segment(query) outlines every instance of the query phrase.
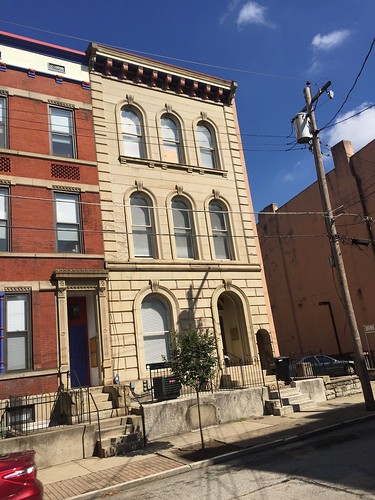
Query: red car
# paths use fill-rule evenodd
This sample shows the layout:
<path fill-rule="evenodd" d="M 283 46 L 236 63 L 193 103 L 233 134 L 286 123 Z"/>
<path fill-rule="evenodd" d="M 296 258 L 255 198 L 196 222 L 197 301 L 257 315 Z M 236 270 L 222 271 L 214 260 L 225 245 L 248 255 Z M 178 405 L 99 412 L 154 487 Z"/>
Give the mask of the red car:
<path fill-rule="evenodd" d="M 43 485 L 37 478 L 37 471 L 35 461 L 35 451 L 30 450 L 28 451 L 17 452 L 4 455 L 0 455 L 0 499 L 23 500 L 23 499 L 32 500 L 42 500 L 43 496 Z"/>

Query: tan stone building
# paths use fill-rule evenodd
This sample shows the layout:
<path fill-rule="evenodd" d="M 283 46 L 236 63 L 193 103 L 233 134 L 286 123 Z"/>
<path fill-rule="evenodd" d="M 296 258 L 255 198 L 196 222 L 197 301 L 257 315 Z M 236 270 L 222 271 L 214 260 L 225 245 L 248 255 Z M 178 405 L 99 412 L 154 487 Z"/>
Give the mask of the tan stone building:
<path fill-rule="evenodd" d="M 241 360 L 251 363 L 259 356 L 256 335 L 259 328 L 271 332 L 274 353 L 278 352 L 264 283 L 254 220 L 234 101 L 235 83 L 130 54 L 101 45 L 91 43 L 87 52 L 89 56 L 102 211 L 106 267 L 109 272 L 109 303 L 113 372 L 114 378 L 118 373 L 121 383 L 148 378 L 147 367 L 169 357 L 169 333 L 193 324 L 214 330 L 217 340 L 219 357 L 226 355 L 235 363 Z"/>
<path fill-rule="evenodd" d="M 340 296 L 335 270 L 330 267 L 330 249 L 318 186 L 317 181 L 279 208 L 275 205 L 268 206 L 265 213 L 259 216 L 258 229 L 280 352 L 284 355 L 320 351 L 329 355 L 349 355 L 353 350 L 353 342 Z M 373 171 L 375 154 L 375 140 L 355 153 L 349 141 L 343 141 L 332 148 L 335 168 L 326 175 L 350 291 L 364 350 L 375 350 L 375 333 L 367 333 L 368 327 L 375 324 L 374 300 L 375 284 L 375 268 L 374 264 L 375 244 L 373 231 L 375 207 Z"/>

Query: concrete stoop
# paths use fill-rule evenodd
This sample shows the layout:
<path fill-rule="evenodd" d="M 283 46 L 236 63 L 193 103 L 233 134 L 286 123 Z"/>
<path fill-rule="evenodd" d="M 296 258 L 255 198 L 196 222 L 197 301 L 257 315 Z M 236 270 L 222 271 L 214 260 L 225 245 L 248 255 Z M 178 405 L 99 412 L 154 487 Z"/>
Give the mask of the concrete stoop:
<path fill-rule="evenodd" d="M 123 455 L 128 452 L 143 448 L 144 444 L 143 440 L 142 421 L 141 415 L 127 415 L 124 404 L 119 407 L 118 400 L 118 393 L 116 388 L 102 388 L 98 387 L 90 390 L 95 403 L 91 402 L 97 411 L 99 422 L 96 426 L 95 437 L 96 442 L 94 455 L 103 458 Z"/>
<path fill-rule="evenodd" d="M 117 456 L 121 456 L 132 451 L 140 449 L 144 447 L 144 443 L 142 427 L 142 417 L 139 415 L 129 415 L 124 417 L 113 418 L 101 421 L 100 426 L 100 431 L 97 429 L 95 436 L 96 440 L 95 455 L 101 458 Z"/>
<path fill-rule="evenodd" d="M 309 398 L 309 396 L 302 394 L 298 387 L 292 387 L 288 388 L 280 388 L 280 390 L 270 390 L 269 393 L 270 399 L 265 401 L 265 412 L 267 415 L 284 416 L 294 412 L 299 412 L 316 408 L 316 403 Z"/>

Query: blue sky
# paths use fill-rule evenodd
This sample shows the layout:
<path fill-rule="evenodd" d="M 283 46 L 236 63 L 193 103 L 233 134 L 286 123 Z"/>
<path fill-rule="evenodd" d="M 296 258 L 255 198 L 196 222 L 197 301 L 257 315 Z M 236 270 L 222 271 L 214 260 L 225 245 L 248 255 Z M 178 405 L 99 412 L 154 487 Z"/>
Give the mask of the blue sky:
<path fill-rule="evenodd" d="M 375 0 L 327 0 L 323 2 L 303 2 L 299 0 L 191 0 L 187 3 L 168 0 L 111 0 L 106 3 L 85 0 L 56 2 L 48 0 L 1 0 L 0 29 L 1 30 L 84 51 L 91 40 L 239 82 L 236 99 L 250 184 L 255 211 L 260 211 L 271 202 L 280 206 L 301 191 L 316 179 L 313 157 L 309 150 L 295 144 L 295 139 L 290 120 L 304 105 L 303 89 L 307 80 L 311 81 L 313 94 L 330 79 L 334 93 L 333 101 L 325 94 L 319 99 L 316 116 L 319 127 L 323 127 L 339 110 L 354 82 L 368 53 L 375 34 Z M 343 139 L 351 140 L 356 151 L 375 138 L 375 107 L 322 132 L 323 151 L 329 154 L 329 147 Z M 375 46 L 358 80 L 345 105 L 335 120 L 342 120 L 375 103 Z M 331 157 L 325 156 L 326 171 L 332 168 Z"/>

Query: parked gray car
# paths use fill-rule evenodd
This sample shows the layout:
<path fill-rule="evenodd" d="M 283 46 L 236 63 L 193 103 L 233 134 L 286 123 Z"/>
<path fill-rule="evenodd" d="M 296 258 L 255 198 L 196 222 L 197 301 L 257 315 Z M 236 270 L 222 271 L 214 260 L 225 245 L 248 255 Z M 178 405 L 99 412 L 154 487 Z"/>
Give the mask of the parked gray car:
<path fill-rule="evenodd" d="M 291 377 L 295 377 L 297 374 L 297 367 L 303 363 L 307 363 L 311 364 L 312 369 L 314 376 L 325 375 L 336 376 L 351 375 L 355 375 L 355 368 L 354 361 L 350 360 L 338 360 L 329 356 L 323 355 L 309 355 L 311 356 L 306 356 L 295 361 L 290 365 L 290 373 Z"/>

